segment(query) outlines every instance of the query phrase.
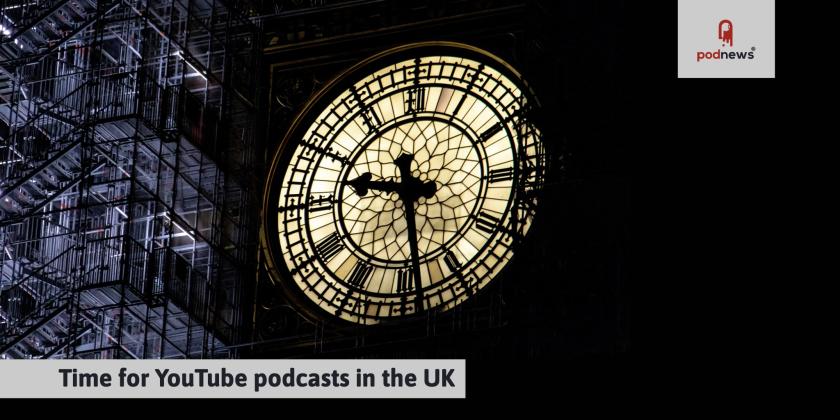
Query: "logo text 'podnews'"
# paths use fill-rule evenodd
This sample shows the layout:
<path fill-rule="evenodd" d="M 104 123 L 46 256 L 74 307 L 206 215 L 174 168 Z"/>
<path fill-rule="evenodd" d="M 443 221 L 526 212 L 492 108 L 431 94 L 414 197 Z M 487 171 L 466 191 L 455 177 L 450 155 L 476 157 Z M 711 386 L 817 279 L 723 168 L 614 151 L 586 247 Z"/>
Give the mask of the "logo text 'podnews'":
<path fill-rule="evenodd" d="M 749 51 L 729 51 L 718 49 L 715 51 L 697 51 L 696 56 L 696 61 L 699 62 L 705 60 L 753 60 L 755 56 L 756 47 L 751 47 Z M 723 19 L 718 23 L 717 32 L 717 39 L 723 43 L 721 47 L 726 48 L 728 43 L 729 48 L 734 48 L 734 26 L 732 21 L 728 19 Z"/>

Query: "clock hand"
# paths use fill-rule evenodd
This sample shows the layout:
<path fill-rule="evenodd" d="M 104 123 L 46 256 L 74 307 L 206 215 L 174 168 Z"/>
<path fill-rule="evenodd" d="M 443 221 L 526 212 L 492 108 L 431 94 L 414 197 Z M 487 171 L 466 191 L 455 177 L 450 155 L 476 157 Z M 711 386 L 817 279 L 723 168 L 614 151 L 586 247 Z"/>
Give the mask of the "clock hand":
<path fill-rule="evenodd" d="M 400 182 L 390 181 L 373 181 L 371 173 L 367 172 L 352 180 L 343 182 L 348 185 L 360 196 L 366 196 L 369 190 L 375 190 L 387 192 L 397 192 L 404 204 L 411 258 L 412 276 L 414 280 L 415 296 L 415 304 L 418 313 L 424 311 L 423 294 L 420 273 L 420 264 L 414 202 L 422 197 L 431 198 L 437 192 L 437 184 L 433 181 L 424 182 L 413 176 L 411 172 L 412 154 L 402 154 L 394 161 L 400 172 Z"/>
<path fill-rule="evenodd" d="M 343 182 L 348 185 L 361 197 L 366 196 L 369 190 L 376 190 L 386 192 L 398 192 L 402 198 L 406 199 L 415 200 L 420 197 L 431 198 L 437 190 L 435 182 L 431 181 L 422 182 L 418 179 L 410 176 L 409 171 L 409 178 L 402 176 L 403 182 L 387 181 L 373 181 L 371 173 L 367 172 L 352 180 Z"/>
<path fill-rule="evenodd" d="M 401 154 L 394 162 L 397 166 L 400 172 L 401 182 L 401 189 L 400 193 L 401 197 L 404 201 L 415 201 L 421 197 L 430 198 L 437 192 L 437 184 L 433 181 L 422 182 L 419 178 L 413 177 L 410 168 L 413 159 L 413 155 L 409 154 Z"/>
<path fill-rule="evenodd" d="M 373 181 L 371 173 L 367 172 L 350 181 L 345 181 L 345 185 L 349 185 L 357 194 L 362 197 L 366 195 L 370 189 L 387 192 L 395 192 L 400 188 L 400 183 L 393 181 Z"/>
<path fill-rule="evenodd" d="M 401 184 L 400 195 L 405 207 L 405 213 L 412 264 L 412 276 L 414 280 L 415 292 L 415 305 L 418 313 L 424 311 L 423 296 L 420 273 L 420 269 L 418 245 L 415 216 L 414 201 L 421 196 L 431 197 L 435 192 L 437 188 L 435 183 L 431 181 L 431 188 L 422 186 L 430 183 L 422 184 L 419 179 L 412 177 L 410 167 L 414 156 L 410 154 L 402 154 L 394 161 L 400 171 L 401 179 Z"/>
<path fill-rule="evenodd" d="M 418 245 L 415 218 L 414 201 L 404 200 L 405 214 L 407 225 L 409 243 L 412 263 L 412 276 L 414 280 L 415 294 L 415 304 L 418 313 L 424 311 L 423 296 L 420 274 L 420 269 Z"/>

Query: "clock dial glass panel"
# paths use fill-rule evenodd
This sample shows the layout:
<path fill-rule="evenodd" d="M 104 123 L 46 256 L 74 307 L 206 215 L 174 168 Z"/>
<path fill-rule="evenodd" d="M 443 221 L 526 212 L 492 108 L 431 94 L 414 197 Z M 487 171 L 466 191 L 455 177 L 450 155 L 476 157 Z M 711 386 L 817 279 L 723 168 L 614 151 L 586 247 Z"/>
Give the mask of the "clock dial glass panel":
<path fill-rule="evenodd" d="M 353 323 L 372 324 L 433 310 L 447 310 L 459 305 L 488 284 L 513 257 L 514 244 L 522 239 L 531 226 L 543 172 L 543 150 L 539 131 L 531 124 L 528 114 L 536 105 L 521 81 L 500 70 L 502 64 L 453 55 L 421 54 L 350 76 L 343 88 L 330 90 L 332 101 L 320 107 L 284 149 L 288 162 L 273 175 L 281 178 L 275 197 L 276 234 L 283 265 L 292 284 L 323 311 Z"/>

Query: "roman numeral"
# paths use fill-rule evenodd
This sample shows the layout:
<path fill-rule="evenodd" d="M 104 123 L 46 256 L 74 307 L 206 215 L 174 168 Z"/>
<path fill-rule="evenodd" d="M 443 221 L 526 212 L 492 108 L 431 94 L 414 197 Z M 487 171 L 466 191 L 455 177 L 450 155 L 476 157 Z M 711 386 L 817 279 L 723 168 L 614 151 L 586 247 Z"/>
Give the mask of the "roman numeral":
<path fill-rule="evenodd" d="M 502 122 L 498 122 L 492 126 L 485 131 L 480 135 L 480 139 L 482 143 L 486 141 L 494 135 L 499 132 L 503 129 Z"/>
<path fill-rule="evenodd" d="M 364 109 L 361 113 L 362 118 L 365 125 L 369 133 L 372 132 L 378 131 L 378 128 L 382 123 L 378 115 L 372 108 L 369 107 Z"/>
<path fill-rule="evenodd" d="M 405 103 L 406 103 L 407 111 L 409 113 L 416 113 L 420 111 L 425 109 L 426 88 L 420 87 L 416 88 L 408 89 L 408 98 Z"/>
<path fill-rule="evenodd" d="M 461 264 L 456 255 L 452 251 L 448 251 L 444 257 L 444 261 L 447 266 L 452 273 L 456 272 L 461 268 Z"/>
<path fill-rule="evenodd" d="M 361 289 L 365 289 L 365 286 L 372 272 L 373 267 L 363 262 L 358 262 L 354 268 L 347 282 L 352 285 Z"/>
<path fill-rule="evenodd" d="M 509 168 L 499 169 L 494 169 L 489 171 L 488 179 L 490 183 L 494 183 L 499 182 L 508 181 L 513 179 L 513 167 Z"/>
<path fill-rule="evenodd" d="M 451 251 L 448 251 L 444 257 L 444 261 L 450 270 L 450 271 L 454 273 L 457 278 L 459 283 L 455 286 L 457 291 L 466 290 L 468 295 L 471 296 L 473 292 L 469 286 L 469 282 L 464 278 L 464 273 L 460 271 L 462 265 L 455 254 Z"/>
<path fill-rule="evenodd" d="M 408 268 L 405 270 L 397 270 L 397 293 L 401 293 L 406 292 L 413 290 L 414 283 L 412 277 L 412 271 Z"/>
<path fill-rule="evenodd" d="M 332 194 L 327 196 L 319 196 L 316 198 L 310 195 L 309 208 L 309 212 L 312 213 L 323 211 L 328 211 L 332 209 L 333 199 Z"/>
<path fill-rule="evenodd" d="M 467 85 L 467 91 L 471 91 L 476 81 L 482 81 L 479 77 L 484 68 L 483 64 L 478 67 L 478 70 L 473 72 L 470 76 L 470 79 Z M 458 114 L 467 97 L 466 93 L 461 96 L 461 97 L 452 114 L 453 117 Z M 462 77 L 467 76 L 470 72 L 465 71 Z M 454 67 L 453 72 L 454 74 Z"/>
<path fill-rule="evenodd" d="M 342 243 L 338 233 L 334 232 L 316 244 L 316 250 L 321 257 L 323 261 L 328 261 L 344 248 L 344 244 Z"/>
<path fill-rule="evenodd" d="M 459 101 L 454 109 L 451 114 L 451 118 L 455 118 L 466 99 L 467 95 L 465 92 L 464 94 L 462 94 L 459 100 Z"/>
<path fill-rule="evenodd" d="M 500 219 L 494 216 L 488 214 L 482 211 L 477 218 L 476 216 L 476 227 L 481 230 L 489 234 L 493 234 L 496 230 L 496 226 L 500 223 Z"/>

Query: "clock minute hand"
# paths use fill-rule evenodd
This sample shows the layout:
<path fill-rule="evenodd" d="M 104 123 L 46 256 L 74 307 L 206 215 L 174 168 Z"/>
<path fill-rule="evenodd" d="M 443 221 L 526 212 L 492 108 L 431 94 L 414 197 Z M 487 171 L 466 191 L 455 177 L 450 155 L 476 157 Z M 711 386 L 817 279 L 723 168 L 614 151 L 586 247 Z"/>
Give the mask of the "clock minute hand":
<path fill-rule="evenodd" d="M 420 273 L 420 264 L 414 202 L 422 197 L 431 198 L 437 192 L 437 184 L 433 181 L 422 182 L 419 178 L 414 177 L 411 172 L 411 165 L 413 161 L 413 154 L 401 154 L 394 162 L 400 172 L 400 182 L 388 181 L 373 181 L 371 173 L 367 172 L 352 180 L 343 183 L 350 186 L 359 197 L 366 196 L 369 190 L 375 190 L 387 192 L 397 192 L 404 205 L 411 259 L 412 276 L 415 290 L 415 304 L 417 313 L 425 311 Z"/>
<path fill-rule="evenodd" d="M 426 196 L 421 192 L 423 184 L 416 178 L 412 176 L 410 168 L 413 159 L 413 155 L 409 154 L 402 154 L 394 161 L 400 171 L 401 179 L 401 184 L 400 195 L 405 207 L 405 213 L 412 264 L 412 276 L 414 281 L 415 293 L 415 302 L 416 312 L 420 313 L 425 310 L 423 301 L 422 282 L 421 284 L 418 244 L 415 217 L 414 201 L 421 196 Z M 432 182 L 432 190 L 429 196 L 433 195 L 436 189 L 436 185 Z"/>
<path fill-rule="evenodd" d="M 397 166 L 400 172 L 401 180 L 401 185 L 400 196 L 405 201 L 417 201 L 420 197 L 431 198 L 437 192 L 437 184 L 433 181 L 429 181 L 423 182 L 412 175 L 410 167 L 414 156 L 410 154 L 401 154 L 394 162 Z"/>

